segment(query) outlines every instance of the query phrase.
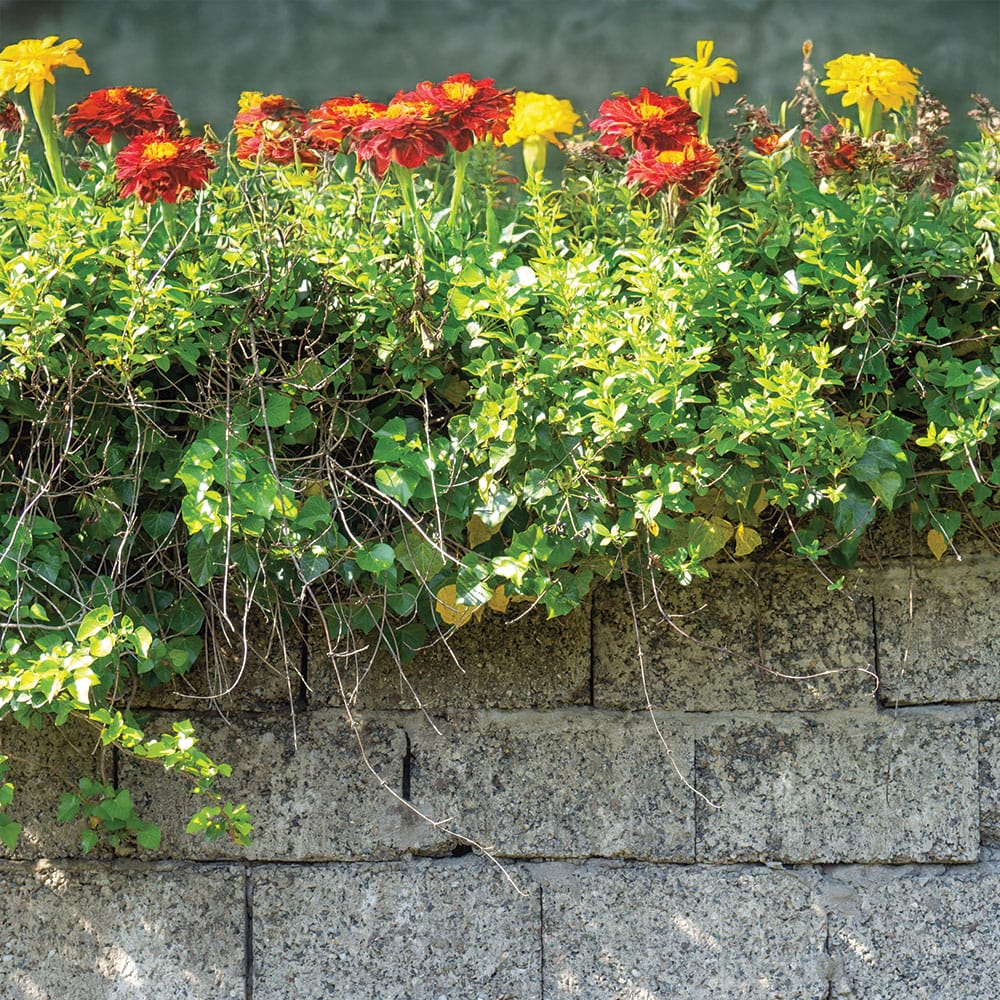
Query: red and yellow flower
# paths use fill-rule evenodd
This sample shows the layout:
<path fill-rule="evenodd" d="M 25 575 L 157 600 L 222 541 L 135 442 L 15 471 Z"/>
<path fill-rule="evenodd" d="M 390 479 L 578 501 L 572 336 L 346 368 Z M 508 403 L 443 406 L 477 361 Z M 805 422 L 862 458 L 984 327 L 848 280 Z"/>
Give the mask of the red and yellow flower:
<path fill-rule="evenodd" d="M 668 188 L 674 188 L 691 197 L 696 197 L 704 193 L 720 165 L 720 161 L 710 146 L 694 139 L 682 148 L 662 150 L 647 149 L 636 152 L 629 160 L 626 172 L 626 183 L 638 187 L 643 195 L 650 198 Z"/>
<path fill-rule="evenodd" d="M 369 161 L 376 176 L 382 177 L 393 162 L 410 169 L 419 167 L 432 157 L 444 155 L 449 145 L 451 132 L 446 118 L 431 101 L 407 99 L 413 95 L 401 93 L 395 96 L 387 107 L 358 125 L 353 134 L 355 148 L 359 159 Z"/>
<path fill-rule="evenodd" d="M 168 99 L 153 88 L 117 87 L 97 90 L 80 102 L 70 108 L 66 134 L 85 134 L 100 144 L 107 144 L 115 134 L 130 140 L 140 133 L 161 131 L 170 134 L 178 134 L 181 127 L 180 120 Z"/>
<path fill-rule="evenodd" d="M 338 152 L 342 150 L 345 140 L 352 140 L 359 126 L 373 117 L 386 111 L 386 104 L 370 101 L 358 95 L 332 98 L 308 112 L 309 124 L 305 131 L 305 138 L 313 148 L 331 152 Z"/>
<path fill-rule="evenodd" d="M 140 201 L 151 204 L 159 200 L 171 204 L 191 197 L 194 191 L 199 190 L 207 185 L 210 171 L 214 169 L 215 163 L 206 152 L 201 138 L 172 136 L 163 132 L 148 132 L 137 135 L 115 156 L 116 170 L 122 198 L 134 194 Z"/>
<path fill-rule="evenodd" d="M 691 140 L 697 137 L 699 117 L 685 100 L 679 97 L 660 95 L 643 87 L 636 97 L 621 96 L 604 100 L 599 109 L 599 116 L 590 123 L 591 129 L 599 134 L 599 142 L 612 156 L 621 157 L 626 153 L 621 141 L 627 140 L 635 151 L 650 149 L 659 151 L 683 149 Z"/>
<path fill-rule="evenodd" d="M 450 133 L 449 141 L 457 151 L 464 152 L 475 142 L 490 136 L 497 142 L 501 141 L 507 129 L 514 102 L 514 91 L 495 88 L 494 79 L 486 78 L 475 81 L 468 72 L 451 76 L 439 84 L 422 82 L 405 98 L 421 102 L 429 102 L 443 115 Z"/>

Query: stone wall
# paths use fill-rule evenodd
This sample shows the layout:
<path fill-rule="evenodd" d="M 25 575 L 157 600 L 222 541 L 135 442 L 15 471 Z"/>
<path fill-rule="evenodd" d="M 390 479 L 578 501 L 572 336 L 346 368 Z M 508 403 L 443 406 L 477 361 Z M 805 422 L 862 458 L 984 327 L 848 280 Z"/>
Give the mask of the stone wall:
<path fill-rule="evenodd" d="M 995 100 L 1000 71 L 1000 12 L 996 0 L 843 0 L 835 4 L 798 0 L 515 0 L 489 4 L 479 0 L 197 0 L 0 0 L 0 42 L 53 35 L 81 38 L 93 75 L 67 71 L 59 74 L 58 103 L 79 100 L 94 88 L 128 84 L 161 88 L 197 132 L 207 119 L 220 131 L 228 130 L 242 89 L 284 93 L 310 107 L 334 95 L 358 92 L 380 100 L 419 81 L 464 71 L 495 78 L 500 85 L 554 93 L 570 99 L 584 116 L 595 117 L 600 102 L 614 91 L 635 92 L 641 86 L 662 88 L 673 56 L 694 54 L 697 39 L 715 39 L 716 53 L 736 59 L 742 79 L 721 98 L 727 107 L 744 91 L 755 102 L 767 102 L 774 113 L 791 95 L 800 74 L 802 41 L 814 40 L 816 66 L 845 52 L 875 52 L 920 68 L 925 86 L 953 109 L 955 141 L 974 138 L 974 129 L 966 117 L 971 91 L 984 91 Z M 724 123 L 717 119 L 712 132 L 723 135 Z"/>
<path fill-rule="evenodd" d="M 830 592 L 816 570 L 775 564 L 721 568 L 708 584 L 652 594 L 607 587 L 580 614 L 557 620 L 492 618 L 462 631 L 401 676 L 391 663 L 340 661 L 338 678 L 316 634 L 279 657 L 259 636 L 240 684 L 215 711 L 197 712 L 205 748 L 236 765 L 231 786 L 261 822 L 251 847 L 202 843 L 179 830 L 196 805 L 177 780 L 124 758 L 99 759 L 88 732 L 68 726 L 50 735 L 2 729 L 2 750 L 19 760 L 16 816 L 26 827 L 19 858 L 0 862 L 0 996 L 14 1000 L 174 998 L 438 1000 L 673 1000 L 677 998 L 854 998 L 980 1000 L 997 994 L 1000 953 L 1000 559 L 983 553 L 960 562 L 896 559 L 848 577 L 844 592 Z M 160 851 L 79 857 L 74 830 L 52 824 L 61 775 L 101 770 L 132 789 L 141 811 L 165 829 Z M 162 723 L 207 705 L 177 691 L 149 703 Z M 354 699 L 357 729 L 345 723 L 340 687 Z M 194 679 L 194 692 L 219 688 L 215 676 Z M 358 737 L 375 774 L 361 762 Z"/>

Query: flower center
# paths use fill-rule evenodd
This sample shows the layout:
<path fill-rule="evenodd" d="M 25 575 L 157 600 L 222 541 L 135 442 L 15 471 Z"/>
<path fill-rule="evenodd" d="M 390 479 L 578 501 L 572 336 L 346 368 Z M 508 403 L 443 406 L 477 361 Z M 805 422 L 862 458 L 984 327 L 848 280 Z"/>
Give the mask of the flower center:
<path fill-rule="evenodd" d="M 646 120 L 663 117 L 664 113 L 663 109 L 653 104 L 646 103 L 642 103 L 637 106 L 638 115 L 641 119 Z"/>
<path fill-rule="evenodd" d="M 476 95 L 476 88 L 471 84 L 464 82 L 455 82 L 453 81 L 444 83 L 442 88 L 447 96 L 450 100 L 468 102 Z"/>
<path fill-rule="evenodd" d="M 175 143 L 168 141 L 157 141 L 149 143 L 145 148 L 143 152 L 143 156 L 146 161 L 156 162 L 160 162 L 172 159 L 178 154 L 178 147 Z"/>
<path fill-rule="evenodd" d="M 119 105 L 124 105 L 128 103 L 127 98 L 128 88 L 109 88 L 106 92 L 106 99 L 110 104 Z"/>

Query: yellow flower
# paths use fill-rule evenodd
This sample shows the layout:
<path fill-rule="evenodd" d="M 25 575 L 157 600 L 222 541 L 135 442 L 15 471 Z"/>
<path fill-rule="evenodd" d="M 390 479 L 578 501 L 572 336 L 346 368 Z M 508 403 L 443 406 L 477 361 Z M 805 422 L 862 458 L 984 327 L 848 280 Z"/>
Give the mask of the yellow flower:
<path fill-rule="evenodd" d="M 876 102 L 883 108 L 896 112 L 905 104 L 913 104 L 917 91 L 917 73 L 897 60 L 877 57 L 873 54 L 863 55 L 846 54 L 825 64 L 827 78 L 821 82 L 829 94 L 844 93 L 841 104 L 846 107 L 856 104 L 863 136 L 869 136 L 878 123 L 881 108 L 876 108 Z"/>
<path fill-rule="evenodd" d="M 671 59 L 678 67 L 671 74 L 666 82 L 666 86 L 673 86 L 682 98 L 686 98 L 691 106 L 701 117 L 699 132 L 703 142 L 707 140 L 711 98 L 720 94 L 720 84 L 736 82 L 738 78 L 737 66 L 732 59 L 721 57 L 711 60 L 714 44 L 712 40 L 698 40 L 696 50 L 696 58 L 680 57 Z"/>
<path fill-rule="evenodd" d="M 26 39 L 6 47 L 0 53 L 0 91 L 12 90 L 19 93 L 30 86 L 30 96 L 34 106 L 41 101 L 45 84 L 56 84 L 52 70 L 61 66 L 79 68 L 89 75 L 90 71 L 86 61 L 75 52 L 83 43 L 77 39 L 69 39 L 57 45 L 58 36 L 49 36 L 44 39 Z"/>
<path fill-rule="evenodd" d="M 556 133 L 571 133 L 574 127 L 580 123 L 580 119 L 568 100 L 560 100 L 551 95 L 528 92 L 518 92 L 515 96 L 514 106 L 503 141 L 508 147 L 526 139 L 538 138 L 559 145 Z"/>
<path fill-rule="evenodd" d="M 576 125 L 580 124 L 580 119 L 569 101 L 558 99 L 552 95 L 529 92 L 517 92 L 506 132 L 503 137 L 503 142 L 510 147 L 522 141 L 526 173 L 535 180 L 540 179 L 545 167 L 547 143 L 561 145 L 555 133 L 571 133 Z"/>

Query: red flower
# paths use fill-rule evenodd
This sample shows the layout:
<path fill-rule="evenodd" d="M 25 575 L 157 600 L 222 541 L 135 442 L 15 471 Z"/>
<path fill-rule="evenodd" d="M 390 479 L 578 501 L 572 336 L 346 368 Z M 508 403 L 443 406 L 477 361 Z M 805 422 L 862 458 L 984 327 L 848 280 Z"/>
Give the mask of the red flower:
<path fill-rule="evenodd" d="M 857 158 L 861 151 L 861 142 L 855 137 L 843 136 L 833 124 L 827 124 L 822 127 L 818 139 L 811 130 L 803 130 L 800 139 L 801 145 L 808 150 L 814 162 L 822 175 L 827 176 L 840 172 L 852 172 L 858 168 Z"/>
<path fill-rule="evenodd" d="M 473 143 L 489 135 L 499 144 L 507 128 L 514 102 L 514 91 L 496 89 L 493 78 L 474 80 L 469 73 L 454 74 L 439 84 L 420 82 L 412 93 L 400 95 L 402 99 L 420 103 L 426 102 L 434 106 L 444 117 L 451 132 L 450 143 L 460 152 L 467 150 Z"/>
<path fill-rule="evenodd" d="M 411 169 L 423 165 L 430 157 L 444 155 L 451 139 L 451 131 L 443 114 L 430 101 L 410 102 L 402 92 L 394 98 L 385 110 L 358 125 L 355 136 L 356 153 L 361 160 L 370 160 L 375 176 L 382 177 L 392 161 Z"/>
<path fill-rule="evenodd" d="M 352 138 L 358 127 L 372 117 L 385 111 L 387 105 L 369 101 L 356 95 L 352 97 L 339 97 L 328 100 L 318 107 L 308 112 L 308 118 L 312 123 L 305 130 L 306 140 L 315 148 L 337 153 L 342 149 L 344 138 Z"/>
<path fill-rule="evenodd" d="M 99 144 L 107 144 L 115 133 L 130 140 L 142 132 L 162 132 L 173 135 L 180 131 L 180 121 L 168 99 L 152 88 L 120 87 L 94 91 L 80 103 L 70 108 L 66 134 L 84 133 Z"/>
<path fill-rule="evenodd" d="M 624 139 L 630 140 L 634 151 L 651 150 L 678 150 L 683 148 L 693 139 L 697 138 L 699 117 L 685 100 L 674 96 L 662 96 L 642 87 L 635 98 L 625 96 L 606 99 L 599 108 L 599 117 L 590 122 L 590 128 L 600 134 L 599 142 L 614 156 L 621 157 L 626 152 L 621 143 Z"/>
<path fill-rule="evenodd" d="M 639 186 L 642 194 L 650 198 L 667 187 L 675 186 L 691 197 L 696 197 L 704 192 L 721 163 L 712 148 L 696 140 L 692 140 L 683 149 L 658 151 L 652 149 L 640 150 L 630 158 L 626 172 L 626 180 L 630 185 Z"/>
<path fill-rule="evenodd" d="M 19 111 L 17 105 L 12 101 L 4 97 L 0 96 L 0 133 L 21 131 L 22 123 Z"/>
<path fill-rule="evenodd" d="M 146 204 L 159 200 L 171 203 L 188 198 L 207 184 L 209 172 L 215 167 L 215 163 L 205 152 L 203 140 L 195 137 L 174 137 L 164 132 L 147 132 L 136 136 L 116 157 L 116 169 L 122 198 L 132 193 Z"/>

